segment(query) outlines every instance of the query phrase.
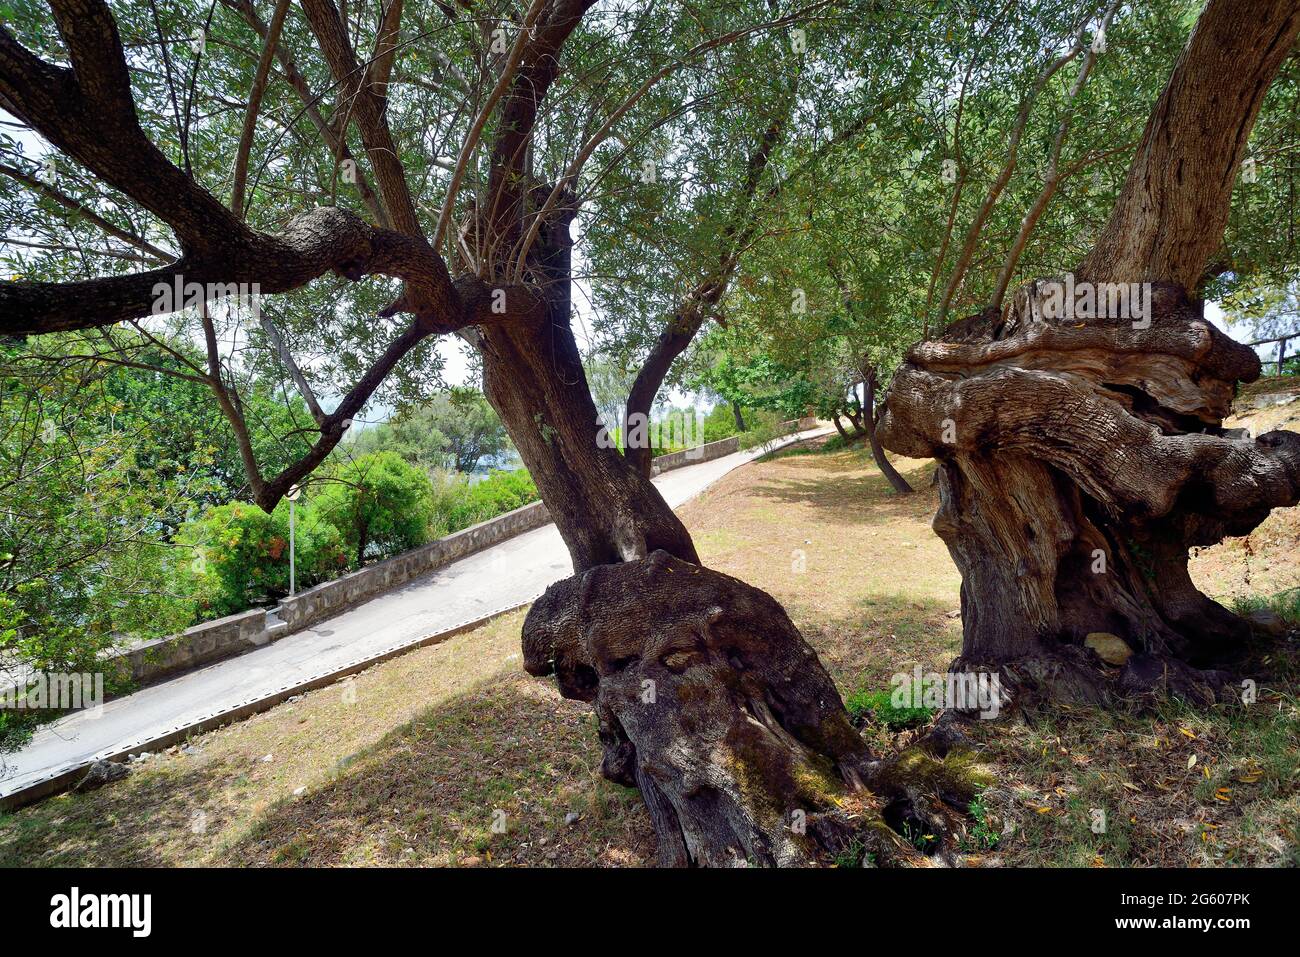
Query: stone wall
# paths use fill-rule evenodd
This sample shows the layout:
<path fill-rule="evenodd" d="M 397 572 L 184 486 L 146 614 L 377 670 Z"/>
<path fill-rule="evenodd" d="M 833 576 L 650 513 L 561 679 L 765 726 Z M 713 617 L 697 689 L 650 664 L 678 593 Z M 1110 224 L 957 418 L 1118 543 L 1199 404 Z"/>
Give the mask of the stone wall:
<path fill-rule="evenodd" d="M 739 451 L 739 440 L 736 435 L 725 439 L 657 457 L 652 462 L 652 474 L 658 474 L 678 468 L 711 460 Z"/>
<path fill-rule="evenodd" d="M 376 564 L 368 566 L 307 590 L 281 602 L 274 613 L 287 627 L 287 632 L 294 632 L 324 618 L 331 617 L 347 607 L 401 585 L 425 573 L 510 538 L 546 525 L 550 521 L 546 506 L 540 502 L 535 502 Z"/>
<path fill-rule="evenodd" d="M 196 625 L 179 634 L 142 643 L 115 657 L 127 667 L 133 680 L 144 683 L 184 671 L 264 645 L 272 640 L 266 609 L 252 609 L 238 614 Z"/>

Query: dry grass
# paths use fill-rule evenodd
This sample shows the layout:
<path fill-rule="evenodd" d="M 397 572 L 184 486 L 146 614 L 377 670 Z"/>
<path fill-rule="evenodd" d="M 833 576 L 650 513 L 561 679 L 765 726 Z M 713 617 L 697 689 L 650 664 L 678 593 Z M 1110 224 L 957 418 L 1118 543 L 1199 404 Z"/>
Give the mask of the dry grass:
<path fill-rule="evenodd" d="M 927 668 L 945 668 L 960 648 L 959 594 L 960 578 L 944 546 L 930 528 L 938 493 L 930 483 L 934 463 L 900 459 L 896 465 L 918 492 L 908 496 L 895 496 L 867 454 L 858 448 L 834 453 L 802 454 L 779 453 L 761 464 L 731 472 L 708 492 L 680 509 L 705 563 L 763 589 L 780 600 L 842 688 L 888 683 L 889 676 L 920 663 Z"/>
<path fill-rule="evenodd" d="M 594 719 L 586 705 L 561 700 L 550 682 L 521 674 L 518 645 L 522 611 L 433 647 L 421 649 L 146 761 L 124 782 L 88 795 L 66 795 L 0 818 L 0 865 L 641 865 L 650 859 L 654 841 L 636 793 L 601 780 Z M 1298 805 L 1296 681 L 1283 669 L 1256 709 L 1136 718 L 1064 715 L 1033 727 L 1003 723 L 976 728 L 1000 779 L 976 811 L 1001 841 L 976 842 L 970 863 L 1099 865 L 1273 863 L 1296 859 Z M 894 497 L 862 449 L 782 455 L 733 472 L 681 511 L 707 563 L 767 590 L 782 601 L 845 692 L 889 688 L 889 676 L 913 665 L 942 670 L 960 645 L 957 571 L 928 525 L 936 504 L 929 462 L 897 462 L 918 493 Z M 1209 592 L 1230 597 L 1300 585 L 1294 554 L 1300 526 L 1293 511 L 1270 519 L 1251 539 L 1205 550 L 1194 561 L 1194 575 Z M 1093 835 L 1089 815 L 1093 807 L 1107 809 L 1108 831 Z M 873 742 L 899 745 L 909 736 L 874 727 Z"/>

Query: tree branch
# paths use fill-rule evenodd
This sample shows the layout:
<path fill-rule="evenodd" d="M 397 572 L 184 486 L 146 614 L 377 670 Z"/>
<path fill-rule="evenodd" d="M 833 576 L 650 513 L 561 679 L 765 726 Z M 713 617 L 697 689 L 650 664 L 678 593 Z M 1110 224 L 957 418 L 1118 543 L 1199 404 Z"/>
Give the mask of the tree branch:
<path fill-rule="evenodd" d="M 995 292 L 990 302 L 990 308 L 1000 309 L 1014 271 L 1039 219 L 1054 195 L 1063 177 L 1058 169 L 1062 148 L 1076 109 L 1078 96 L 1099 56 L 1094 44 L 1085 57 L 1079 74 L 1067 95 L 1068 109 L 1060 121 L 1049 152 L 1044 186 L 1039 195 L 1024 216 L 1017 236 L 1010 249 L 999 275 Z M 1099 32 L 1104 36 L 1121 0 L 1113 0 L 1102 16 Z"/>
<path fill-rule="evenodd" d="M 1290 0 L 1209 0 L 1147 123 L 1124 186 L 1099 239 L 1078 270 L 1081 277 L 1112 282 L 1169 281 L 1194 291 L 1207 263 L 1221 242 L 1229 215 L 1232 191 L 1258 111 L 1277 71 L 1293 47 L 1300 29 L 1300 7 Z"/>
<path fill-rule="evenodd" d="M 272 60 L 279 42 L 290 0 L 277 0 L 275 8 L 251 89 L 236 159 L 230 206 L 235 215 L 243 219 L 246 215 L 244 198 L 249 156 L 262 97 L 266 87 Z"/>

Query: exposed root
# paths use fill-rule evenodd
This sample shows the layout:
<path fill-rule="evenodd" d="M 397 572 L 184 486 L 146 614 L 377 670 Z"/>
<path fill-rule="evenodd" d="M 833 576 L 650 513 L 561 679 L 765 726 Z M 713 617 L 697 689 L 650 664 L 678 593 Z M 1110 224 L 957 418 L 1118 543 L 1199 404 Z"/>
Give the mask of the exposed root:
<path fill-rule="evenodd" d="M 598 567 L 552 586 L 530 611 L 522 633 L 526 669 L 534 675 L 555 674 L 563 695 L 592 702 L 599 722 L 604 776 L 641 790 L 659 841 L 658 862 L 666 866 L 803 865 L 862 862 L 890 865 L 949 859 L 956 820 L 973 794 L 973 763 L 968 751 L 953 751 L 943 758 L 915 749 L 887 762 L 876 760 L 851 724 L 832 680 L 782 609 L 770 596 L 733 578 L 656 552 L 641 561 Z"/>

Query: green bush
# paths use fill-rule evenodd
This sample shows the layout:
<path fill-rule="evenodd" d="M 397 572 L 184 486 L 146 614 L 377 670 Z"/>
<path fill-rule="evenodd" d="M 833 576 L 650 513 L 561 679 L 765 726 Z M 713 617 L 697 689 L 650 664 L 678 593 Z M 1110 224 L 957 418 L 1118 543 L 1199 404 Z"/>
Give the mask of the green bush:
<path fill-rule="evenodd" d="M 843 450 L 850 447 L 850 443 L 845 441 L 844 437 L 837 433 L 829 437 L 821 447 L 821 450 L 829 453 Z"/>
<path fill-rule="evenodd" d="M 323 486 L 311 499 L 311 505 L 321 519 L 339 530 L 351 561 L 357 567 L 369 560 L 380 560 L 429 542 L 434 503 L 434 488 L 426 472 L 410 464 L 392 450 L 362 456 L 338 467 Z"/>
<path fill-rule="evenodd" d="M 537 500 L 538 496 L 534 482 L 526 470 L 490 472 L 487 478 L 473 484 L 460 477 L 445 482 L 435 502 L 434 533 L 440 537 L 495 517 Z"/>
<path fill-rule="evenodd" d="M 351 565 L 386 558 L 538 500 L 535 486 L 527 471 L 497 471 L 472 486 L 461 473 L 434 473 L 434 479 L 390 450 L 361 457 L 338 468 L 313 496 L 298 502 L 295 531 L 296 583 L 302 589 L 336 577 Z M 288 592 L 288 502 L 281 502 L 271 516 L 249 503 L 236 502 L 206 510 L 200 517 L 183 525 L 176 537 L 176 574 L 200 621 L 217 618 L 283 597 Z"/>
<path fill-rule="evenodd" d="M 178 576 L 186 593 L 193 597 L 199 618 L 205 620 L 232 614 L 287 594 L 289 581 L 289 552 L 288 503 L 282 501 L 271 516 L 251 503 L 237 502 L 208 509 L 199 517 L 182 526 L 175 539 L 181 558 Z M 295 575 L 297 587 L 308 587 L 334 576 L 347 563 L 341 534 L 331 523 L 321 520 L 313 508 L 301 508 L 295 522 Z"/>
<path fill-rule="evenodd" d="M 712 409 L 709 414 L 705 417 L 703 427 L 703 441 L 707 443 L 721 440 L 737 434 L 737 430 L 732 405 L 725 402 L 718 402 Z"/>

